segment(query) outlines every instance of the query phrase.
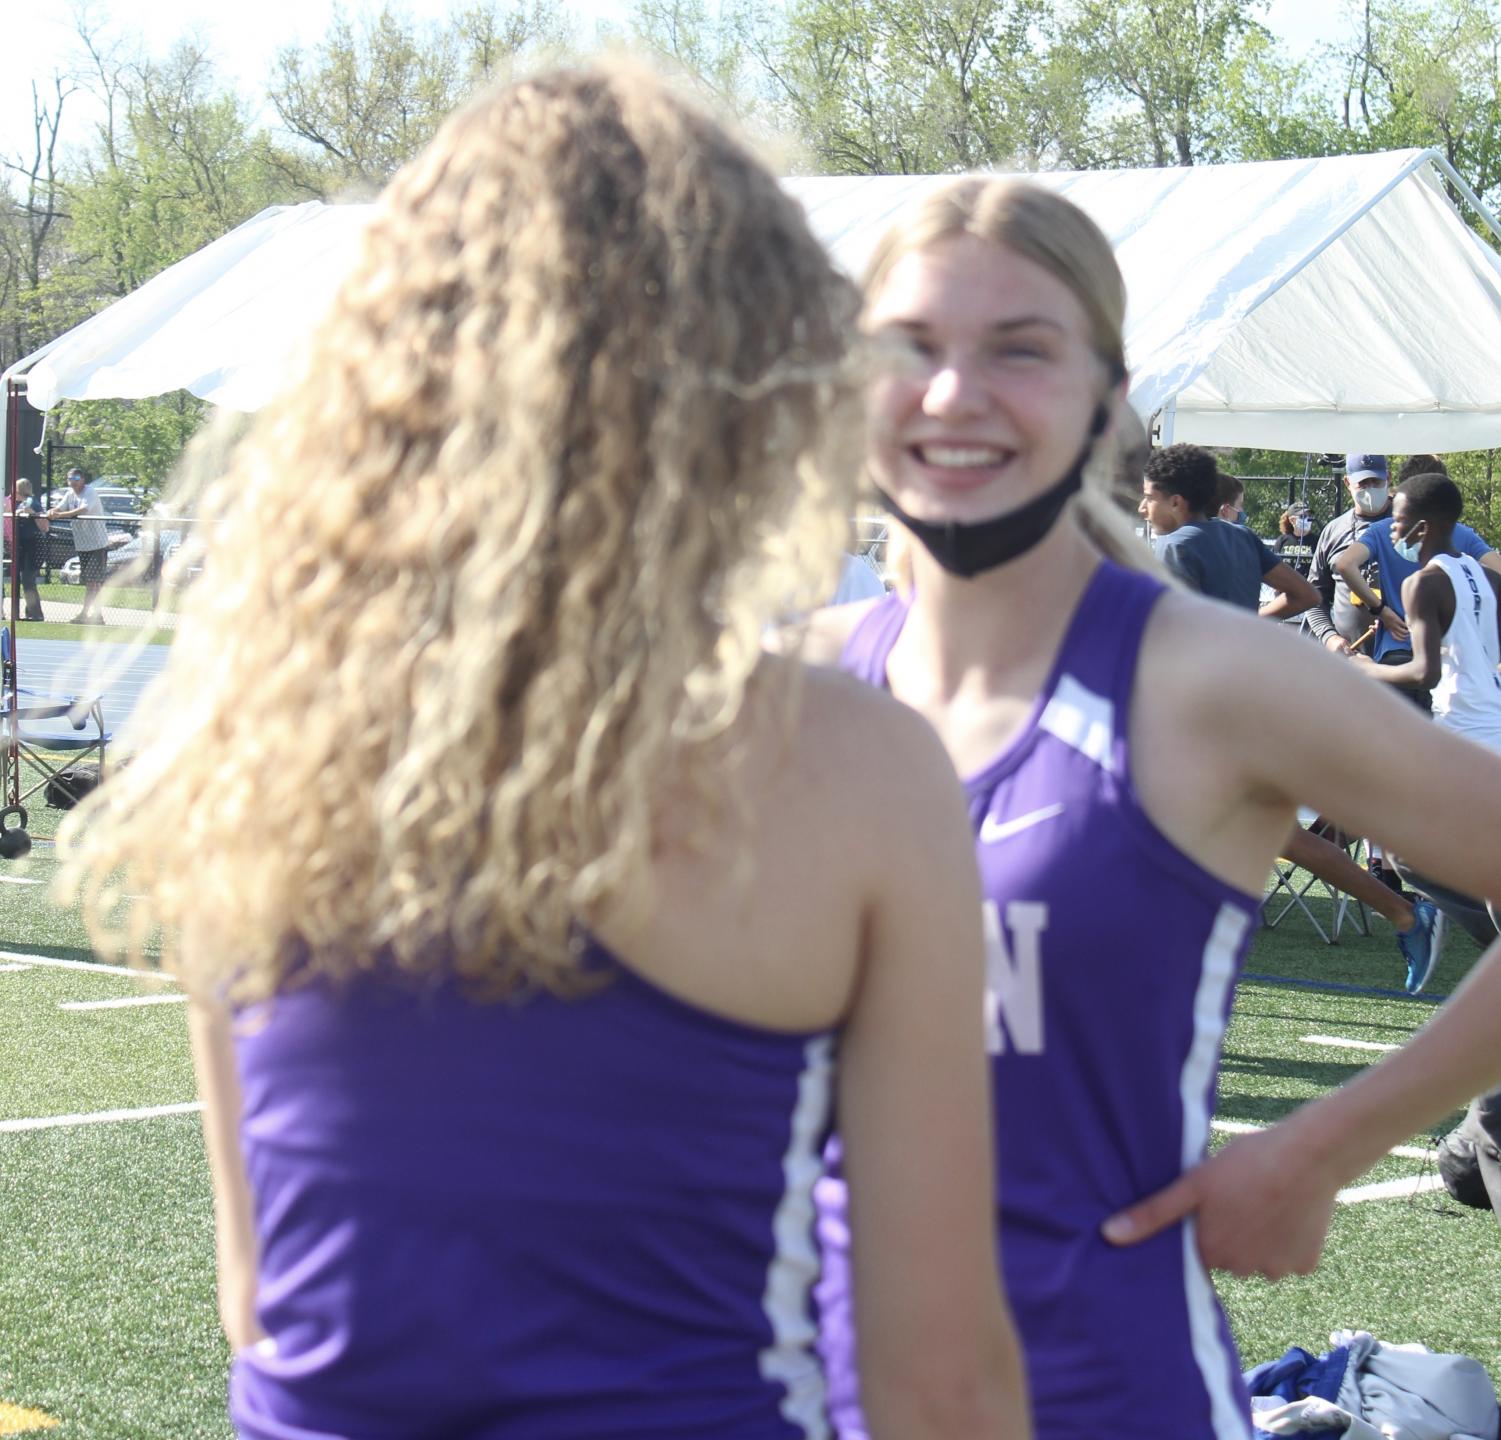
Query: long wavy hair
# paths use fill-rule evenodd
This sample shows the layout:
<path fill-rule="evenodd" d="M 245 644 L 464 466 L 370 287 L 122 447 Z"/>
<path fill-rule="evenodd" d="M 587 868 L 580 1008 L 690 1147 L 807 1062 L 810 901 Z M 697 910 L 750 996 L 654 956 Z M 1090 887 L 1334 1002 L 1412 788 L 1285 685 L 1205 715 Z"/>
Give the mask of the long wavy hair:
<path fill-rule="evenodd" d="M 95 941 L 139 959 L 163 926 L 163 964 L 247 1000 L 310 977 L 345 978 L 378 963 L 420 974 L 440 966 L 494 995 L 528 982 L 568 989 L 581 925 L 647 903 L 664 783 L 723 811 L 716 748 L 743 712 L 765 625 L 815 604 L 832 586 L 858 476 L 860 375 L 852 343 L 858 302 L 773 176 L 715 122 L 648 74 L 619 63 L 538 75 L 487 95 L 455 114 L 382 196 L 358 261 L 316 337 L 302 380 L 260 418 L 198 507 L 214 536 L 202 578 L 191 590 L 165 672 L 143 702 L 155 733 L 64 826 L 64 893 L 80 896 Z"/>
<path fill-rule="evenodd" d="M 883 235 L 869 261 L 861 284 L 867 299 L 875 296 L 897 261 L 904 255 L 955 235 L 968 234 L 1010 250 L 1046 270 L 1071 291 L 1085 312 L 1092 347 L 1110 376 L 1125 376 L 1124 329 L 1127 290 L 1108 238 L 1084 211 L 1063 197 L 1034 183 L 1007 177 L 968 176 L 930 193 Z M 1124 566 L 1161 573 L 1161 568 L 1136 533 L 1131 515 L 1141 495 L 1124 504 L 1114 480 L 1119 449 L 1137 443 L 1141 427 L 1123 418 L 1123 406 L 1115 405 L 1112 441 L 1098 444 L 1086 469 L 1083 489 L 1070 503 L 1068 513 L 1101 551 Z"/>

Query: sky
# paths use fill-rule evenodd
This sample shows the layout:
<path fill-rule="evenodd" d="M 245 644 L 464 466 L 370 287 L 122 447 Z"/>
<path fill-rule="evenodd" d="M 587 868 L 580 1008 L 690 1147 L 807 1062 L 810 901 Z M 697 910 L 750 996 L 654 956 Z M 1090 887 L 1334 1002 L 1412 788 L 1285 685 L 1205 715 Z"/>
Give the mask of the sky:
<path fill-rule="evenodd" d="M 190 32 L 203 38 L 225 77 L 235 82 L 248 99 L 260 100 L 277 51 L 288 45 L 307 45 L 323 36 L 337 7 L 337 0 L 83 0 L 98 32 L 106 36 L 138 37 L 148 55 L 163 56 L 177 39 Z M 32 81 L 51 96 L 53 71 L 67 71 L 79 62 L 75 18 L 79 0 L 10 0 L 3 26 L 3 48 L 0 52 L 0 155 L 11 156 L 34 147 L 32 119 Z M 626 12 L 625 0 L 557 0 L 576 16 L 586 36 L 598 21 L 619 20 Z M 397 0 L 397 6 L 420 18 L 440 19 L 455 9 L 455 0 Z M 352 16 L 379 9 L 379 0 L 344 0 L 343 9 Z M 84 112 L 87 97 L 75 96 L 67 102 L 76 123 Z M 65 138 L 79 127 L 64 125 Z"/>
<path fill-rule="evenodd" d="M 163 55 L 177 38 L 191 31 L 206 41 L 223 71 L 249 97 L 260 97 L 276 51 L 287 44 L 310 44 L 325 32 L 337 0 L 124 0 L 82 0 L 105 35 L 138 37 L 148 54 Z M 74 16 L 78 0 L 11 0 L 6 15 L 0 66 L 0 157 L 27 154 L 32 146 L 31 95 L 33 79 L 50 95 L 52 74 L 78 63 Z M 1303 55 L 1347 29 L 1351 0 L 1270 0 L 1262 19 L 1295 55 Z M 624 0 L 561 0 L 578 19 L 585 34 L 599 21 L 619 21 L 627 9 Z M 440 18 L 453 8 L 453 0 L 403 0 L 405 8 L 418 17 Z M 79 137 L 88 101 L 81 95 L 68 101 L 72 125 L 65 124 L 64 137 Z M 346 0 L 344 8 L 353 15 L 378 6 L 378 0 Z"/>

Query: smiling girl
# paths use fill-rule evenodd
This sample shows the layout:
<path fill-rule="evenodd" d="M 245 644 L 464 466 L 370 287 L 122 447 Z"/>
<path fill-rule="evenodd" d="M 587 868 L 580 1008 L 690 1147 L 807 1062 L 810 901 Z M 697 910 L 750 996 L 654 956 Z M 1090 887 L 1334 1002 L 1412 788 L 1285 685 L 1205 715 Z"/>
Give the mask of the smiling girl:
<path fill-rule="evenodd" d="M 867 274 L 864 324 L 883 358 L 868 395 L 870 476 L 912 539 L 912 592 L 813 618 L 815 653 L 905 700 L 937 730 L 965 784 L 982 882 L 988 949 L 987 1027 L 995 1086 L 1001 1260 L 1027 1359 L 1038 1436 L 1053 1440 L 1132 1436 L 1225 1440 L 1250 1434 L 1239 1363 L 1205 1264 L 1278 1272 L 1312 1265 L 1341 1168 L 1360 1163 L 1381 1126 L 1359 1109 L 1360 1144 L 1298 1159 L 1295 1177 L 1236 1145 L 1240 1195 L 1216 1187 L 1214 1199 L 1239 1208 L 1206 1215 L 1202 1247 L 1182 1215 L 1204 1192 L 1175 1190 L 1170 1206 L 1138 1218 L 1129 1249 L 1108 1244 L 1101 1225 L 1124 1205 L 1174 1182 L 1205 1155 L 1219 1055 L 1236 975 L 1252 935 L 1266 874 L 1303 801 L 1493 894 L 1501 891 L 1501 862 L 1487 816 L 1501 806 L 1501 766 L 1462 754 L 1395 699 L 1371 696 L 1350 669 L 1254 618 L 1165 587 L 1107 497 L 1112 416 L 1124 402 L 1123 283 L 1106 238 L 1080 210 L 1051 192 L 1008 180 L 964 179 L 931 197 L 879 245 Z M 861 1436 L 841 1183 L 823 1183 L 823 1334 L 841 1437 Z M 1473 1040 L 1437 1086 L 1409 1094 L 1392 1123 L 1475 1092 L 1488 1065 Z M 1342 740 L 1344 715 L 1367 714 L 1372 742 L 1363 753 Z M 872 1202 L 851 1186 L 850 1213 Z"/>

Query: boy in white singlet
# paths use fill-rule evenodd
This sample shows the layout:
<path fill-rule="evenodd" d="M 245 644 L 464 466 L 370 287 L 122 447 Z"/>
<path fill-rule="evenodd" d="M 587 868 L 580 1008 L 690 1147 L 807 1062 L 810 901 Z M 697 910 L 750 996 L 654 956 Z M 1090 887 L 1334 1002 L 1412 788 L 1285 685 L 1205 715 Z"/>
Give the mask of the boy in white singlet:
<path fill-rule="evenodd" d="M 1380 665 L 1363 656 L 1354 657 L 1376 680 L 1389 684 L 1432 690 L 1434 720 L 1442 726 L 1494 750 L 1501 751 L 1501 610 L 1501 578 L 1455 547 L 1453 535 L 1463 509 L 1463 494 L 1447 475 L 1426 472 L 1403 483 L 1394 497 L 1391 538 L 1398 554 L 1421 567 L 1403 582 L 1402 598 L 1410 630 L 1413 658 L 1402 665 Z M 1483 944 L 1494 931 L 1482 903 L 1416 875 L 1412 879 Z M 1409 990 L 1420 990 L 1430 974 L 1430 970 L 1410 978 Z"/>
<path fill-rule="evenodd" d="M 1395 495 L 1391 536 L 1397 552 L 1421 567 L 1403 583 L 1402 596 L 1411 634 L 1413 658 L 1403 665 L 1379 666 L 1363 657 L 1356 657 L 1376 680 L 1397 686 L 1433 688 L 1433 716 L 1441 725 L 1493 749 L 1501 750 L 1501 626 L 1498 619 L 1501 578 L 1453 547 L 1453 533 L 1463 511 L 1463 497 L 1457 485 L 1444 474 L 1424 474 L 1405 482 Z"/>

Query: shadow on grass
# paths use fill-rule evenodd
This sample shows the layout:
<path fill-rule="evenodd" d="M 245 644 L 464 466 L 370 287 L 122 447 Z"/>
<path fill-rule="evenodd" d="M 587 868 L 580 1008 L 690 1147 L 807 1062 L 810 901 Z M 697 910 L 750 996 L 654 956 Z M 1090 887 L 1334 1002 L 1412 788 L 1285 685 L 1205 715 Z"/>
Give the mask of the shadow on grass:
<path fill-rule="evenodd" d="M 1220 1067 L 1222 1074 L 1268 1077 L 1299 1082 L 1327 1089 L 1336 1087 L 1369 1066 L 1369 1061 L 1336 1061 L 1304 1060 L 1237 1053 L 1226 1053 Z"/>
<path fill-rule="evenodd" d="M 1400 1034 L 1413 1034 L 1427 1020 L 1427 1015 L 1413 1016 L 1413 1024 L 1408 1027 L 1395 1020 L 1381 1021 L 1368 1021 L 1342 1017 L 1335 1020 L 1320 1020 L 1306 1013 L 1301 1015 L 1285 1013 L 1277 1010 L 1259 1008 L 1245 1001 L 1237 1001 L 1236 1017 L 1248 1019 L 1286 1021 L 1298 1026 L 1321 1025 L 1332 1025 L 1339 1031 L 1354 1030 L 1394 1031 Z"/>

